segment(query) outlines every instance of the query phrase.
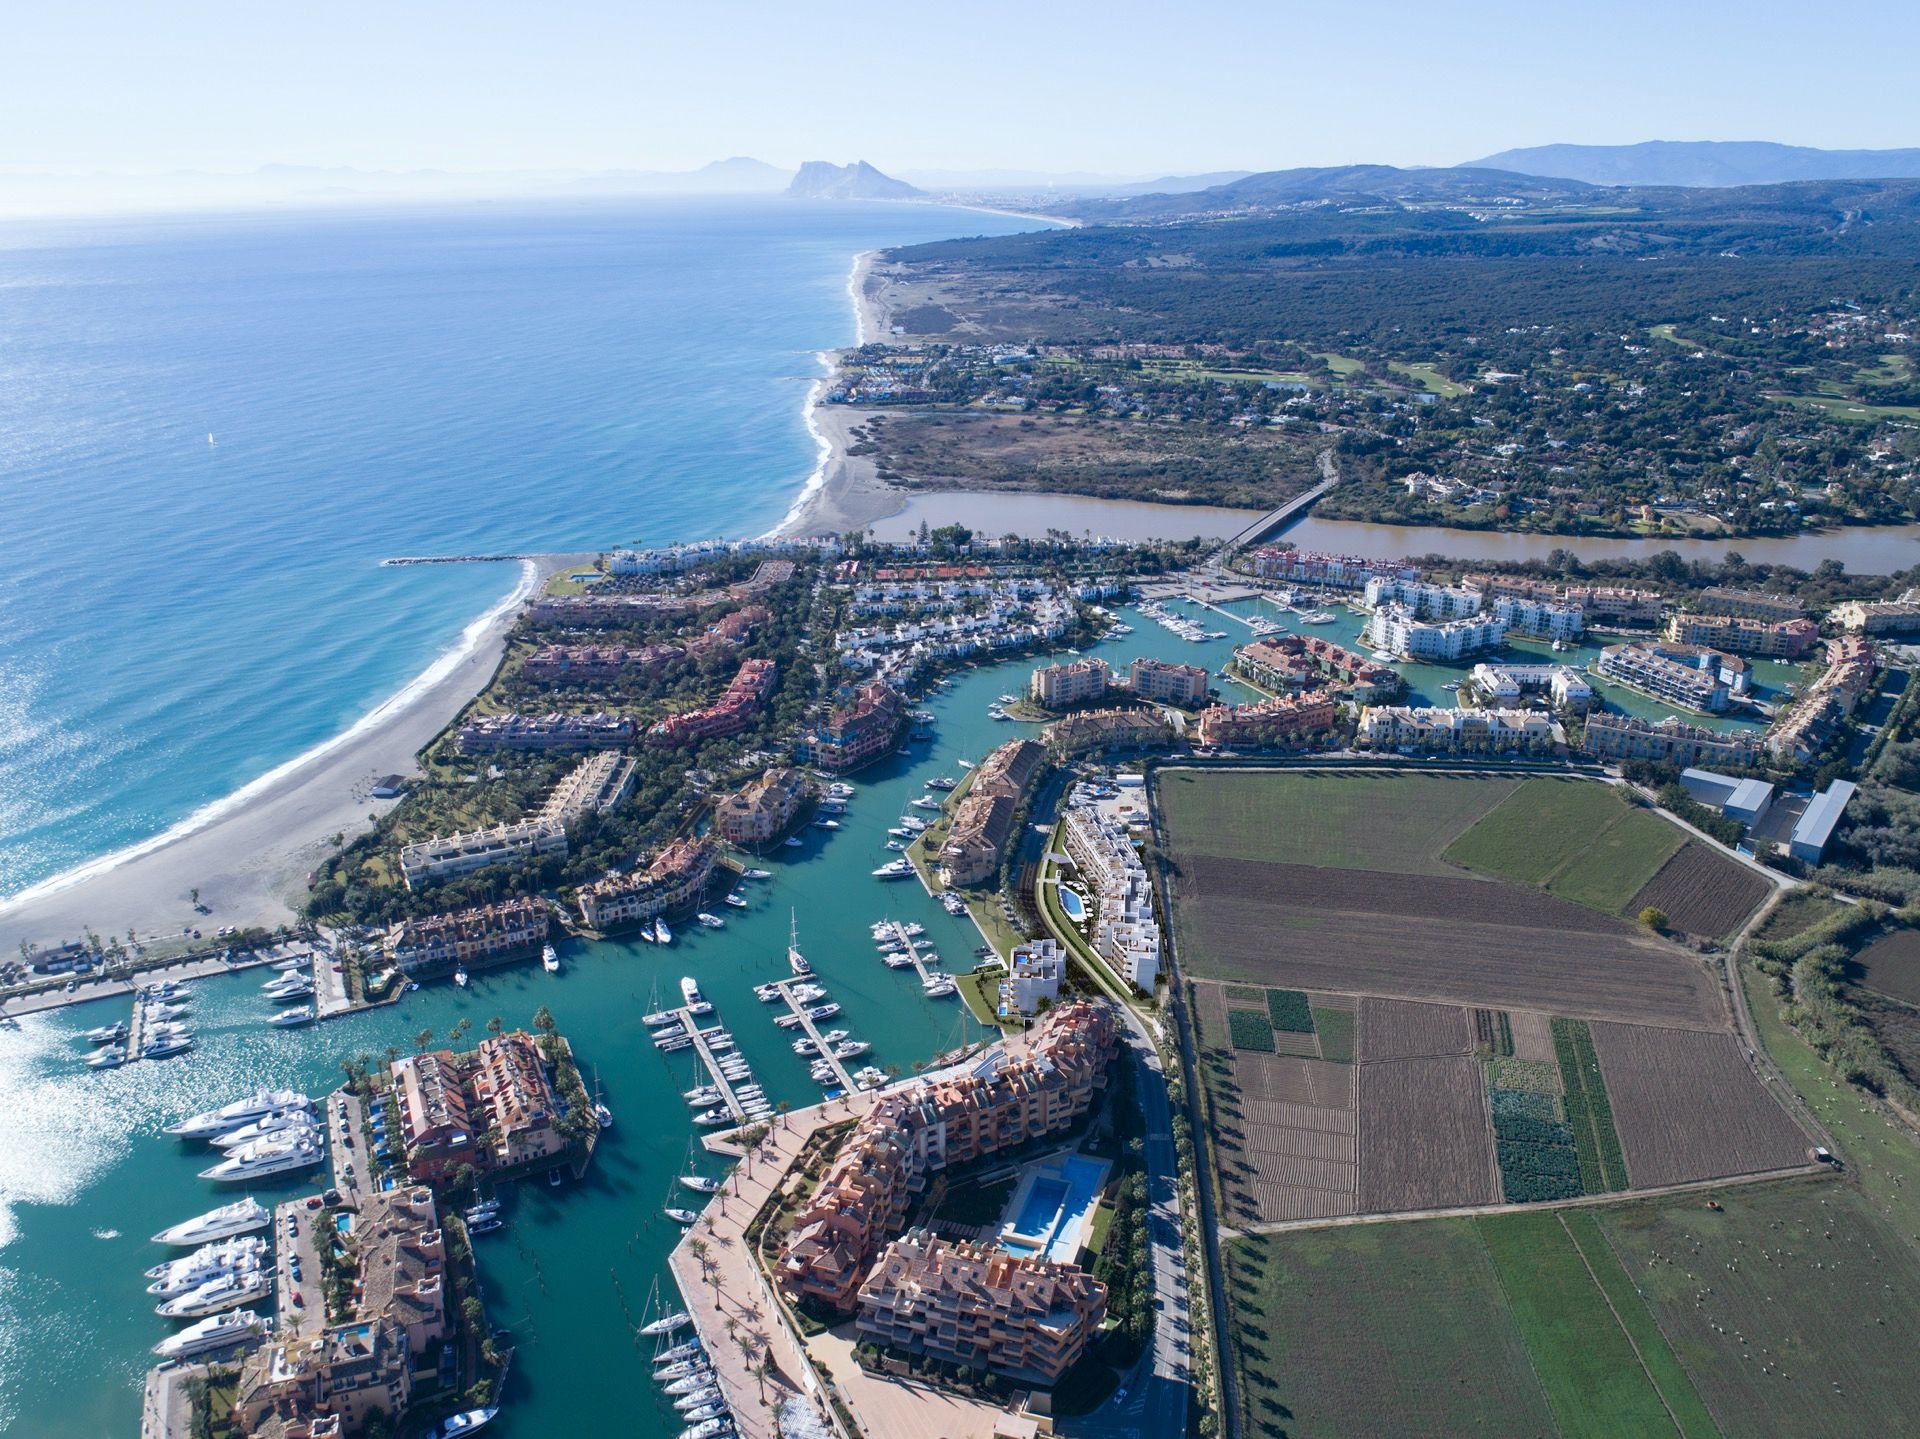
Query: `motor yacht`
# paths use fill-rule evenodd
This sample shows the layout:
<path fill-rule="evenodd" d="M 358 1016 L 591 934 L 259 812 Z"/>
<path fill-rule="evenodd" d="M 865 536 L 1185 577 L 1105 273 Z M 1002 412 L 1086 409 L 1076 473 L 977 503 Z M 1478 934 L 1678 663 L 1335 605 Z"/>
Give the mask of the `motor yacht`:
<path fill-rule="evenodd" d="M 465 1411 L 449 1416 L 439 1424 L 423 1434 L 421 1439 L 455 1439 L 472 1433 L 484 1427 L 495 1419 L 499 1411 L 497 1405 Z"/>
<path fill-rule="evenodd" d="M 453 980 L 456 985 L 463 988 L 467 987 L 470 981 L 470 976 L 462 964 L 454 971 Z"/>
<path fill-rule="evenodd" d="M 123 1021 L 85 1031 L 81 1038 L 91 1044 L 98 1045 L 123 1042 L 128 1036 L 128 1027 Z"/>
<path fill-rule="evenodd" d="M 284 1028 L 300 1027 L 312 1022 L 314 1018 L 314 1011 L 307 1007 L 301 1006 L 278 1011 L 265 1022 L 271 1027 Z"/>
<path fill-rule="evenodd" d="M 688 1209 L 670 1206 L 663 1209 L 664 1216 L 681 1225 L 690 1226 L 697 1223 L 699 1217 L 697 1213 Z"/>
<path fill-rule="evenodd" d="M 541 957 L 543 967 L 547 973 L 559 973 L 560 965 L 556 949 L 551 943 L 543 945 Z"/>
<path fill-rule="evenodd" d="M 268 1246 L 265 1239 L 257 1237 L 238 1237 L 204 1244 L 186 1256 L 162 1262 L 148 1269 L 144 1276 L 153 1281 L 146 1292 L 159 1297 L 172 1297 L 205 1283 L 229 1270 L 257 1264 L 266 1254 Z"/>
<path fill-rule="evenodd" d="M 312 1100 L 298 1091 L 262 1089 L 247 1097 L 196 1115 L 166 1128 L 166 1132 L 180 1138 L 208 1138 L 225 1133 L 270 1113 L 291 1108 L 311 1110 Z"/>
<path fill-rule="evenodd" d="M 697 982 L 692 976 L 683 976 L 679 983 L 685 1004 L 689 1007 L 704 1001 Z"/>
<path fill-rule="evenodd" d="M 748 907 L 748 901 L 735 894 L 729 893 L 723 897 L 723 903 L 731 907 L 744 909 Z"/>
<path fill-rule="evenodd" d="M 654 923 L 654 936 L 655 942 L 664 945 L 671 945 L 674 941 L 674 935 L 664 918 L 657 918 Z"/>
<path fill-rule="evenodd" d="M 266 1227 L 272 1220 L 271 1212 L 252 1198 L 248 1197 L 216 1208 L 163 1230 L 152 1236 L 152 1243 L 174 1246 L 199 1246 L 208 1242 L 246 1233 Z"/>
<path fill-rule="evenodd" d="M 180 1296 L 156 1306 L 156 1313 L 168 1318 L 199 1318 L 250 1303 L 267 1296 L 271 1287 L 271 1279 L 257 1268 L 247 1271 L 230 1271 Z"/>
<path fill-rule="evenodd" d="M 152 1349 L 154 1353 L 165 1359 L 181 1359 L 227 1347 L 262 1333 L 266 1325 L 259 1314 L 249 1310 L 242 1309 L 202 1320 L 163 1340 Z"/>
<path fill-rule="evenodd" d="M 914 872 L 913 865 L 907 860 L 902 858 L 890 862 L 873 870 L 873 875 L 884 880 L 894 880 L 910 877 Z"/>
<path fill-rule="evenodd" d="M 106 1069 L 119 1067 L 126 1062 L 128 1056 L 125 1048 L 115 1047 L 107 1047 L 96 1050 L 85 1061 L 89 1068 Z"/>
<path fill-rule="evenodd" d="M 695 915 L 697 923 L 704 927 L 712 929 L 721 929 L 725 927 L 726 920 L 710 912 L 702 911 Z"/>
<path fill-rule="evenodd" d="M 258 1178 L 312 1167 L 326 1161 L 326 1148 L 315 1133 L 301 1133 L 289 1137 L 269 1136 L 241 1146 L 218 1163 L 200 1172 L 199 1177 L 217 1182 L 243 1182 Z"/>
<path fill-rule="evenodd" d="M 294 1130 L 318 1130 L 318 1122 L 312 1111 L 300 1106 L 272 1111 L 213 1137 L 210 1142 L 220 1149 L 231 1149 L 276 1132 Z"/>

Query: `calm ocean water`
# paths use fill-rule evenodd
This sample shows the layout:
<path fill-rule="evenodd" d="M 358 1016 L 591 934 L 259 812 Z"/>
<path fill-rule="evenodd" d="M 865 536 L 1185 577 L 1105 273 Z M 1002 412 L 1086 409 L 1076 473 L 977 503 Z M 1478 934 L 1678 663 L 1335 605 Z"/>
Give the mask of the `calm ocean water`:
<path fill-rule="evenodd" d="M 419 673 L 517 579 L 509 566 L 379 568 L 390 554 L 586 548 L 760 532 L 780 519 L 816 460 L 801 410 L 819 349 L 849 342 L 855 329 L 845 283 L 853 254 L 874 246 L 1031 227 L 1008 217 L 924 206 L 804 203 L 765 198 L 14 225 L 0 239 L 0 897 L 154 834 L 341 730 Z"/>

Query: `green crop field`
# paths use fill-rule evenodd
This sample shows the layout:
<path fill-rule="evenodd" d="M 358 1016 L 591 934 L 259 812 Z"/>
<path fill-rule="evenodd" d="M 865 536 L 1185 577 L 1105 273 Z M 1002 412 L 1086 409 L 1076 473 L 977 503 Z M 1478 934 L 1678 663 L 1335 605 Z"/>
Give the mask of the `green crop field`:
<path fill-rule="evenodd" d="M 1609 913 L 1619 913 L 1685 842 L 1685 833 L 1651 812 L 1631 806 L 1613 788 L 1585 781 L 1539 778 L 1526 781 L 1444 850 L 1445 858 L 1469 869 L 1540 886 L 1559 897 Z"/>
<path fill-rule="evenodd" d="M 1520 1439 L 1554 1432 L 1553 1420 L 1485 1250 L 1470 1220 L 1445 1220 L 1285 1233 L 1236 1240 L 1227 1249 L 1231 1298 L 1230 1337 L 1241 1380 L 1244 1433 L 1261 1439 L 1316 1439 L 1354 1435 L 1473 1435 Z"/>
<path fill-rule="evenodd" d="M 1592 1235 L 1596 1253 L 1586 1253 L 1557 1213 L 1507 1215 L 1475 1222 L 1562 1435 L 1608 1439 L 1627 1434 L 1715 1435 L 1716 1428 L 1652 1319 L 1608 1250 Z"/>
<path fill-rule="evenodd" d="M 1719 1432 L 1683 1368 L 1591 1217 L 1578 1212 L 1524 1214 L 1291 1232 L 1237 1240 L 1228 1249 L 1232 1344 L 1242 1383 L 1247 1433 L 1293 1439 L 1366 1434 L 1562 1435 L 1596 1439 L 1645 1434 L 1711 1439 Z"/>
<path fill-rule="evenodd" d="M 1169 834 L 1180 853 L 1279 863 L 1437 875 L 1457 872 L 1440 857 L 1440 851 L 1519 787 L 1512 778 L 1271 773 L 1228 773 L 1169 769 L 1158 778 L 1158 795 Z"/>

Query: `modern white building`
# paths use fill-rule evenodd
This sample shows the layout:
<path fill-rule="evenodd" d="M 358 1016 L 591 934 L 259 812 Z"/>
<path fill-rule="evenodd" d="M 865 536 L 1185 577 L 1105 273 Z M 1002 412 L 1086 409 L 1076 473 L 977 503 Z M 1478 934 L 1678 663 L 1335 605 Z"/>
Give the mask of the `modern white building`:
<path fill-rule="evenodd" d="M 1590 708 L 1594 698 L 1592 687 L 1578 670 L 1566 665 L 1489 663 L 1474 665 L 1470 679 L 1473 689 L 1479 696 L 1496 705 L 1510 705 L 1529 693 L 1546 693 L 1553 708 L 1582 712 Z"/>
<path fill-rule="evenodd" d="M 409 844 L 401 850 L 402 877 L 408 889 L 457 877 L 491 865 L 567 853 L 567 832 L 559 820 L 540 818 Z"/>
<path fill-rule="evenodd" d="M 1421 620 L 1408 608 L 1391 604 L 1374 612 L 1367 628 L 1368 643 L 1376 650 L 1404 659 L 1452 661 L 1499 646 L 1505 641 L 1506 623 L 1491 615 L 1436 621 Z"/>
<path fill-rule="evenodd" d="M 1363 602 L 1367 607 L 1377 609 L 1391 605 L 1410 610 L 1416 617 L 1426 619 L 1451 619 L 1478 615 L 1482 609 L 1482 594 L 1476 589 L 1440 585 L 1394 576 L 1377 576 L 1368 580 L 1363 589 Z"/>
<path fill-rule="evenodd" d="M 1580 606 L 1517 596 L 1500 596 L 1493 599 L 1488 612 L 1506 624 L 1510 632 L 1557 641 L 1571 641 L 1584 631 L 1584 613 Z"/>
<path fill-rule="evenodd" d="M 1856 790 L 1856 785 L 1851 781 L 1835 780 L 1826 790 L 1816 794 L 1794 826 L 1789 839 L 1789 851 L 1793 857 L 1809 864 L 1820 864 L 1825 849 Z"/>
<path fill-rule="evenodd" d="M 1153 908 L 1150 879 L 1124 825 L 1090 805 L 1074 804 L 1068 810 L 1064 826 L 1066 852 L 1096 902 L 1088 937 L 1096 952 L 1127 980 L 1151 995 L 1159 974 L 1162 937 Z"/>
<path fill-rule="evenodd" d="M 1035 1015 L 1042 1005 L 1057 1002 L 1066 975 L 1067 957 L 1064 947 L 1050 937 L 1031 941 L 1016 947 L 1012 952 L 1009 972 L 999 987 L 999 1014 L 1004 1018 Z"/>

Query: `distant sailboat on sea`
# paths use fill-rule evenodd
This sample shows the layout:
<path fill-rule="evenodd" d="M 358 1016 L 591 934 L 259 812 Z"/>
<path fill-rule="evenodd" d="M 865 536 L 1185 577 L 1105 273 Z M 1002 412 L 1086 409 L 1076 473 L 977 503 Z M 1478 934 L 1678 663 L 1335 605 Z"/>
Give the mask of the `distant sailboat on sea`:
<path fill-rule="evenodd" d="M 207 436 L 207 442 L 210 447 L 214 446 L 216 442 L 214 434 L 210 431 Z"/>

